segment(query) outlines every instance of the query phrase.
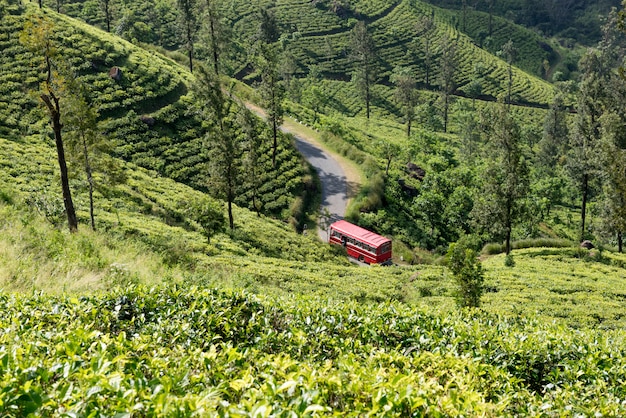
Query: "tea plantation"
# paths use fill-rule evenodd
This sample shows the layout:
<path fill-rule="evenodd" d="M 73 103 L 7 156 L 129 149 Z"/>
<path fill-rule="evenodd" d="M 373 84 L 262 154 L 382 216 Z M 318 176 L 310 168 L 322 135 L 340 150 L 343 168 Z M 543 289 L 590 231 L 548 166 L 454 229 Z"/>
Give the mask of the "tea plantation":
<path fill-rule="evenodd" d="M 447 33 L 461 45 L 459 92 L 474 76 L 474 63 L 481 59 L 488 74 L 482 89 L 487 97 L 501 94 L 508 76 L 505 62 L 479 47 L 481 12 L 473 12 L 467 22 L 459 22 L 457 14 L 413 0 L 389 1 L 360 0 L 347 3 L 279 1 L 270 6 L 284 27 L 294 28 L 288 40 L 298 63 L 297 76 L 306 76 L 310 65 L 317 65 L 326 79 L 302 78 L 302 87 L 318 86 L 329 100 L 316 112 L 292 101 L 285 104 L 289 113 L 318 130 L 321 142 L 357 163 L 367 179 L 350 210 L 363 223 L 394 234 L 395 265 L 364 267 L 349 262 L 342 250 L 319 241 L 316 233 L 298 233 L 296 226 L 314 216 L 307 201 L 318 191 L 314 176 L 285 135 L 281 137 L 276 166 L 271 164 L 268 144 L 260 148 L 263 212 L 251 211 L 250 190 L 244 190 L 234 204 L 234 229 L 218 229 L 208 237 L 196 210 L 198 201 L 222 207 L 225 203 L 210 196 L 206 143 L 215 139 L 198 109 L 193 87 L 196 76 L 160 52 L 180 47 L 173 29 L 176 18 L 172 1 L 126 2 L 112 22 L 132 43 L 53 10 L 57 4 L 46 0 L 43 13 L 34 3 L 0 0 L 0 417 L 133 417 L 137 416 L 296 417 L 332 416 L 413 417 L 590 417 L 626 415 L 626 317 L 625 312 L 626 256 L 603 247 L 588 251 L 568 242 L 575 239 L 572 205 L 555 205 L 538 226 L 545 240 L 515 241 L 514 264 L 486 250 L 479 256 L 486 275 L 480 309 L 457 307 L 457 283 L 446 266 L 430 219 L 403 218 L 410 206 L 391 206 L 406 154 L 424 166 L 443 185 L 473 177 L 459 161 L 473 161 L 461 152 L 467 109 L 489 109 L 493 104 L 458 97 L 446 133 L 429 130 L 429 107 L 437 98 L 432 86 L 422 86 L 417 134 L 407 140 L 392 89 L 385 80 L 395 65 L 406 63 L 414 20 L 434 13 L 437 35 Z M 99 113 L 100 132 L 113 142 L 112 158 L 125 180 L 108 184 L 96 173 L 95 208 L 96 231 L 89 229 L 89 194 L 79 161 L 70 161 L 71 185 L 79 221 L 78 233 L 66 231 L 55 154 L 46 117 L 36 93 L 43 76 L 40 58 L 18 40 L 26 20 L 43 15 L 53 23 L 55 41 L 75 75 L 87 86 L 92 103 Z M 492 39 L 504 39 L 508 31 L 523 33 L 525 62 L 514 70 L 514 100 L 532 107 L 512 106 L 511 111 L 524 127 L 525 153 L 535 155 L 537 120 L 543 120 L 554 87 L 531 74 L 544 59 L 553 60 L 533 35 L 497 18 Z M 366 19 L 382 52 L 381 84 L 375 87 L 374 119 L 368 121 L 345 76 L 352 68 L 345 52 L 356 17 Z M 228 58 L 231 71 L 250 81 L 242 45 L 253 30 L 257 3 L 233 2 L 221 5 L 241 43 Z M 102 27 L 104 23 L 96 1 L 58 3 L 64 13 Z M 395 158 L 384 191 L 385 142 L 410 151 Z M 410 234 L 419 220 L 419 234 L 435 251 L 412 247 Z M 248 88 L 237 85 L 238 96 L 255 97 Z M 121 68 L 121 79 L 109 77 L 113 66 Z M 137 46 L 148 40 L 163 48 Z M 521 224 L 515 236 L 529 235 Z M 539 246 L 557 242 L 561 248 Z M 360 210 L 370 204 L 377 210 Z"/>

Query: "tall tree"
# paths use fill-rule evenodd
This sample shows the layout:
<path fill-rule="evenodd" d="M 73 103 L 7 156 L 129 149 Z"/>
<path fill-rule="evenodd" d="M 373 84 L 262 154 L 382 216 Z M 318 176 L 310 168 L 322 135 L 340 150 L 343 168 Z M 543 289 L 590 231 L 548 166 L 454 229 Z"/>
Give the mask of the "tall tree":
<path fill-rule="evenodd" d="M 260 74 L 261 80 L 259 87 L 262 103 L 267 115 L 267 120 L 272 131 L 272 164 L 275 168 L 278 148 L 279 127 L 282 123 L 284 114 L 283 104 L 285 92 L 280 73 L 280 61 L 281 57 L 280 32 L 277 21 L 270 9 L 262 8 L 259 12 L 260 22 L 255 39 L 253 53 L 257 70 Z"/>
<path fill-rule="evenodd" d="M 225 44 L 227 40 L 227 36 L 225 36 L 225 30 L 221 24 L 220 15 L 216 0 L 206 0 L 206 16 L 205 23 L 207 27 L 208 36 L 208 40 L 212 63 L 215 74 L 219 74 L 220 58 Z"/>
<path fill-rule="evenodd" d="M 209 165 L 209 188 L 216 197 L 220 197 L 226 200 L 230 230 L 234 230 L 234 219 L 232 206 L 241 183 L 240 167 L 242 148 L 237 125 L 236 116 L 231 111 L 234 103 L 223 90 L 219 78 L 203 66 L 199 66 L 195 91 L 200 101 L 205 118 L 209 128 L 209 133 L 206 138 L 206 147 L 208 151 Z"/>
<path fill-rule="evenodd" d="M 510 105 L 512 98 L 513 72 L 513 64 L 516 59 L 517 55 L 517 50 L 512 40 L 510 40 L 503 45 L 499 53 L 505 59 L 507 63 L 508 74 L 507 93 L 507 104 Z"/>
<path fill-rule="evenodd" d="M 72 145 L 79 150 L 78 154 L 82 154 L 83 164 L 88 183 L 88 188 L 90 207 L 90 217 L 91 227 L 95 232 L 94 198 L 93 194 L 94 190 L 93 165 L 90 149 L 95 144 L 97 136 L 97 120 L 98 114 L 94 107 L 90 106 L 77 80 L 73 80 L 74 82 L 70 84 L 70 94 L 67 99 L 67 116 L 64 122 L 71 133 L 73 131 L 74 135 L 68 135 L 69 139 L 73 137 L 74 141 L 68 139 L 68 146 L 72 149 Z"/>
<path fill-rule="evenodd" d="M 423 62 L 425 73 L 425 81 L 426 85 L 430 85 L 430 76 L 432 68 L 433 52 L 433 44 L 436 33 L 436 26 L 434 20 L 434 9 L 430 16 L 424 16 L 419 19 L 415 26 L 418 39 L 420 39 L 423 50 Z"/>
<path fill-rule="evenodd" d="M 511 250 L 511 238 L 513 225 L 523 217 L 525 206 L 524 201 L 529 189 L 529 172 L 522 151 L 520 130 L 518 125 L 511 115 L 508 107 L 501 99 L 496 108 L 485 115 L 484 132 L 488 150 L 486 158 L 486 168 L 483 174 L 483 184 L 472 211 L 473 217 L 482 228 L 490 233 L 493 238 L 503 238 L 505 242 L 505 249 L 507 256 Z"/>
<path fill-rule="evenodd" d="M 179 11 L 181 22 L 181 24 L 185 39 L 185 47 L 188 53 L 189 65 L 190 71 L 193 72 L 193 65 L 194 45 L 198 23 L 197 16 L 198 12 L 197 7 L 196 0 L 176 0 L 177 7 Z"/>
<path fill-rule="evenodd" d="M 106 27 L 107 32 L 111 32 L 112 11 L 112 7 L 111 0 L 98 0 L 101 9 L 104 14 L 105 21 Z"/>
<path fill-rule="evenodd" d="M 353 28 L 351 36 L 351 54 L 354 67 L 352 77 L 358 93 L 361 99 L 365 101 L 366 109 L 366 118 L 370 119 L 370 111 L 372 87 L 376 81 L 377 75 L 377 53 L 375 44 L 373 39 L 368 32 L 365 21 L 359 21 Z"/>
<path fill-rule="evenodd" d="M 261 159 L 262 134 L 259 128 L 258 120 L 249 110 L 242 106 L 238 115 L 238 123 L 244 135 L 243 142 L 244 154 L 243 165 L 243 169 L 246 174 L 244 180 L 245 186 L 251 191 L 252 204 L 253 208 L 259 217 L 261 216 L 262 202 L 259 197 L 259 190 L 266 180 L 266 173 L 264 173 L 260 163 Z"/>
<path fill-rule="evenodd" d="M 54 134 L 61 180 L 63 199 L 70 232 L 76 232 L 78 228 L 78 223 L 70 190 L 68 172 L 62 135 L 63 125 L 61 121 L 62 113 L 61 102 L 66 88 L 64 79 L 56 68 L 61 60 L 59 53 L 53 42 L 54 31 L 52 22 L 42 16 L 33 16 L 25 23 L 24 29 L 20 35 L 20 41 L 34 54 L 43 61 L 44 80 L 40 88 L 40 98 L 48 112 Z"/>
<path fill-rule="evenodd" d="M 581 60 L 579 65 L 582 71 L 582 75 L 578 92 L 577 105 L 577 111 L 570 138 L 569 148 L 566 160 L 566 167 L 581 196 L 581 240 L 585 239 L 586 231 L 586 224 L 587 204 L 594 191 L 598 172 L 598 145 L 601 134 L 600 119 L 603 112 L 604 102 L 607 96 L 606 88 L 610 71 L 603 53 L 599 50 L 590 49 Z"/>
<path fill-rule="evenodd" d="M 557 92 L 545 116 L 544 122 L 543 135 L 539 143 L 539 149 L 537 157 L 538 166 L 547 174 L 553 174 L 555 169 L 567 152 L 567 148 L 569 133 L 565 111 L 563 93 Z"/>
<path fill-rule="evenodd" d="M 448 124 L 448 119 L 451 97 L 456 88 L 455 78 L 458 64 L 457 59 L 457 41 L 449 38 L 447 34 L 442 38 L 442 48 L 439 60 L 439 83 L 442 100 L 443 110 L 444 132 L 447 132 Z"/>
<path fill-rule="evenodd" d="M 602 108 L 603 114 L 600 119 L 601 131 L 601 147 L 602 162 L 601 167 L 604 181 L 603 194 L 604 199 L 602 219 L 607 231 L 616 235 L 619 253 L 623 251 L 623 235 L 626 231 L 626 110 L 623 105 L 626 101 L 626 80 L 620 72 L 625 61 L 626 53 L 626 37 L 624 33 L 618 31 L 620 16 L 613 10 L 603 29 L 603 39 L 598 47 L 606 57 L 610 68 L 604 81 L 607 95 Z"/>
<path fill-rule="evenodd" d="M 412 122 L 415 118 L 415 107 L 417 104 L 417 99 L 416 80 L 411 70 L 406 67 L 396 67 L 391 77 L 391 81 L 395 84 L 395 98 L 402 108 L 407 126 L 407 138 L 410 138 Z"/>
<path fill-rule="evenodd" d="M 82 167 L 87 180 L 90 208 L 90 221 L 92 230 L 96 231 L 94 204 L 94 192 L 97 186 L 95 174 L 99 174 L 100 184 L 105 184 L 109 186 L 125 181 L 124 171 L 118 162 L 110 156 L 113 150 L 113 145 L 99 129 L 98 122 L 98 113 L 95 107 L 89 100 L 89 93 L 85 85 L 78 80 L 73 74 L 68 74 L 66 78 L 67 82 L 66 108 L 64 122 L 67 133 L 66 142 L 70 166 L 75 164 Z"/>
<path fill-rule="evenodd" d="M 601 208 L 602 222 L 605 230 L 611 234 L 615 234 L 619 252 L 623 252 L 623 235 L 626 231 L 626 121 L 616 113 L 610 113 L 602 117 L 603 133 L 601 143 L 601 149 L 604 186 L 603 191 L 603 200 Z"/>

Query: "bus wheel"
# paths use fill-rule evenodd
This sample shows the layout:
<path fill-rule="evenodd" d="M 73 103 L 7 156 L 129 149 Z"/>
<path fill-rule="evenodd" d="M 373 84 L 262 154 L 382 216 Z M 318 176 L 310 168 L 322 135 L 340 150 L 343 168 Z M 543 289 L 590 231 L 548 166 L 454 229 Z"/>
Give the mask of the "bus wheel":
<path fill-rule="evenodd" d="M 362 255 L 361 255 L 358 257 L 358 261 L 361 262 L 365 261 L 364 260 L 364 256 Z"/>

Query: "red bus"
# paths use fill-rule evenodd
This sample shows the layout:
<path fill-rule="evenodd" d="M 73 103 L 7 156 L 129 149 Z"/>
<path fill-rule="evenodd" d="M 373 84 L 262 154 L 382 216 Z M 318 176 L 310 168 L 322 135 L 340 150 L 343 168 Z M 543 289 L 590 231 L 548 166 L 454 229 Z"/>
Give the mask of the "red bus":
<path fill-rule="evenodd" d="M 392 251 L 392 245 L 391 240 L 343 220 L 340 220 L 330 225 L 329 243 L 343 246 L 346 250 L 348 255 L 368 264 L 375 263 L 382 263 L 386 264 L 391 263 Z"/>

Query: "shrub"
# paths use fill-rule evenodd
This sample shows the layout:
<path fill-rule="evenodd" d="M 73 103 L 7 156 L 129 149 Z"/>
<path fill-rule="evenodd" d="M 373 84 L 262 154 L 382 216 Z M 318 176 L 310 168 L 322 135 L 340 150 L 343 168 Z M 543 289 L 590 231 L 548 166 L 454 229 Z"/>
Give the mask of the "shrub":
<path fill-rule="evenodd" d="M 456 297 L 458 305 L 464 307 L 478 307 L 480 304 L 480 299 L 484 290 L 484 275 L 480 261 L 476 258 L 477 254 L 473 249 L 467 247 L 463 241 L 461 241 L 450 245 L 447 256 L 447 265 L 453 274 L 458 288 L 456 292 Z"/>

